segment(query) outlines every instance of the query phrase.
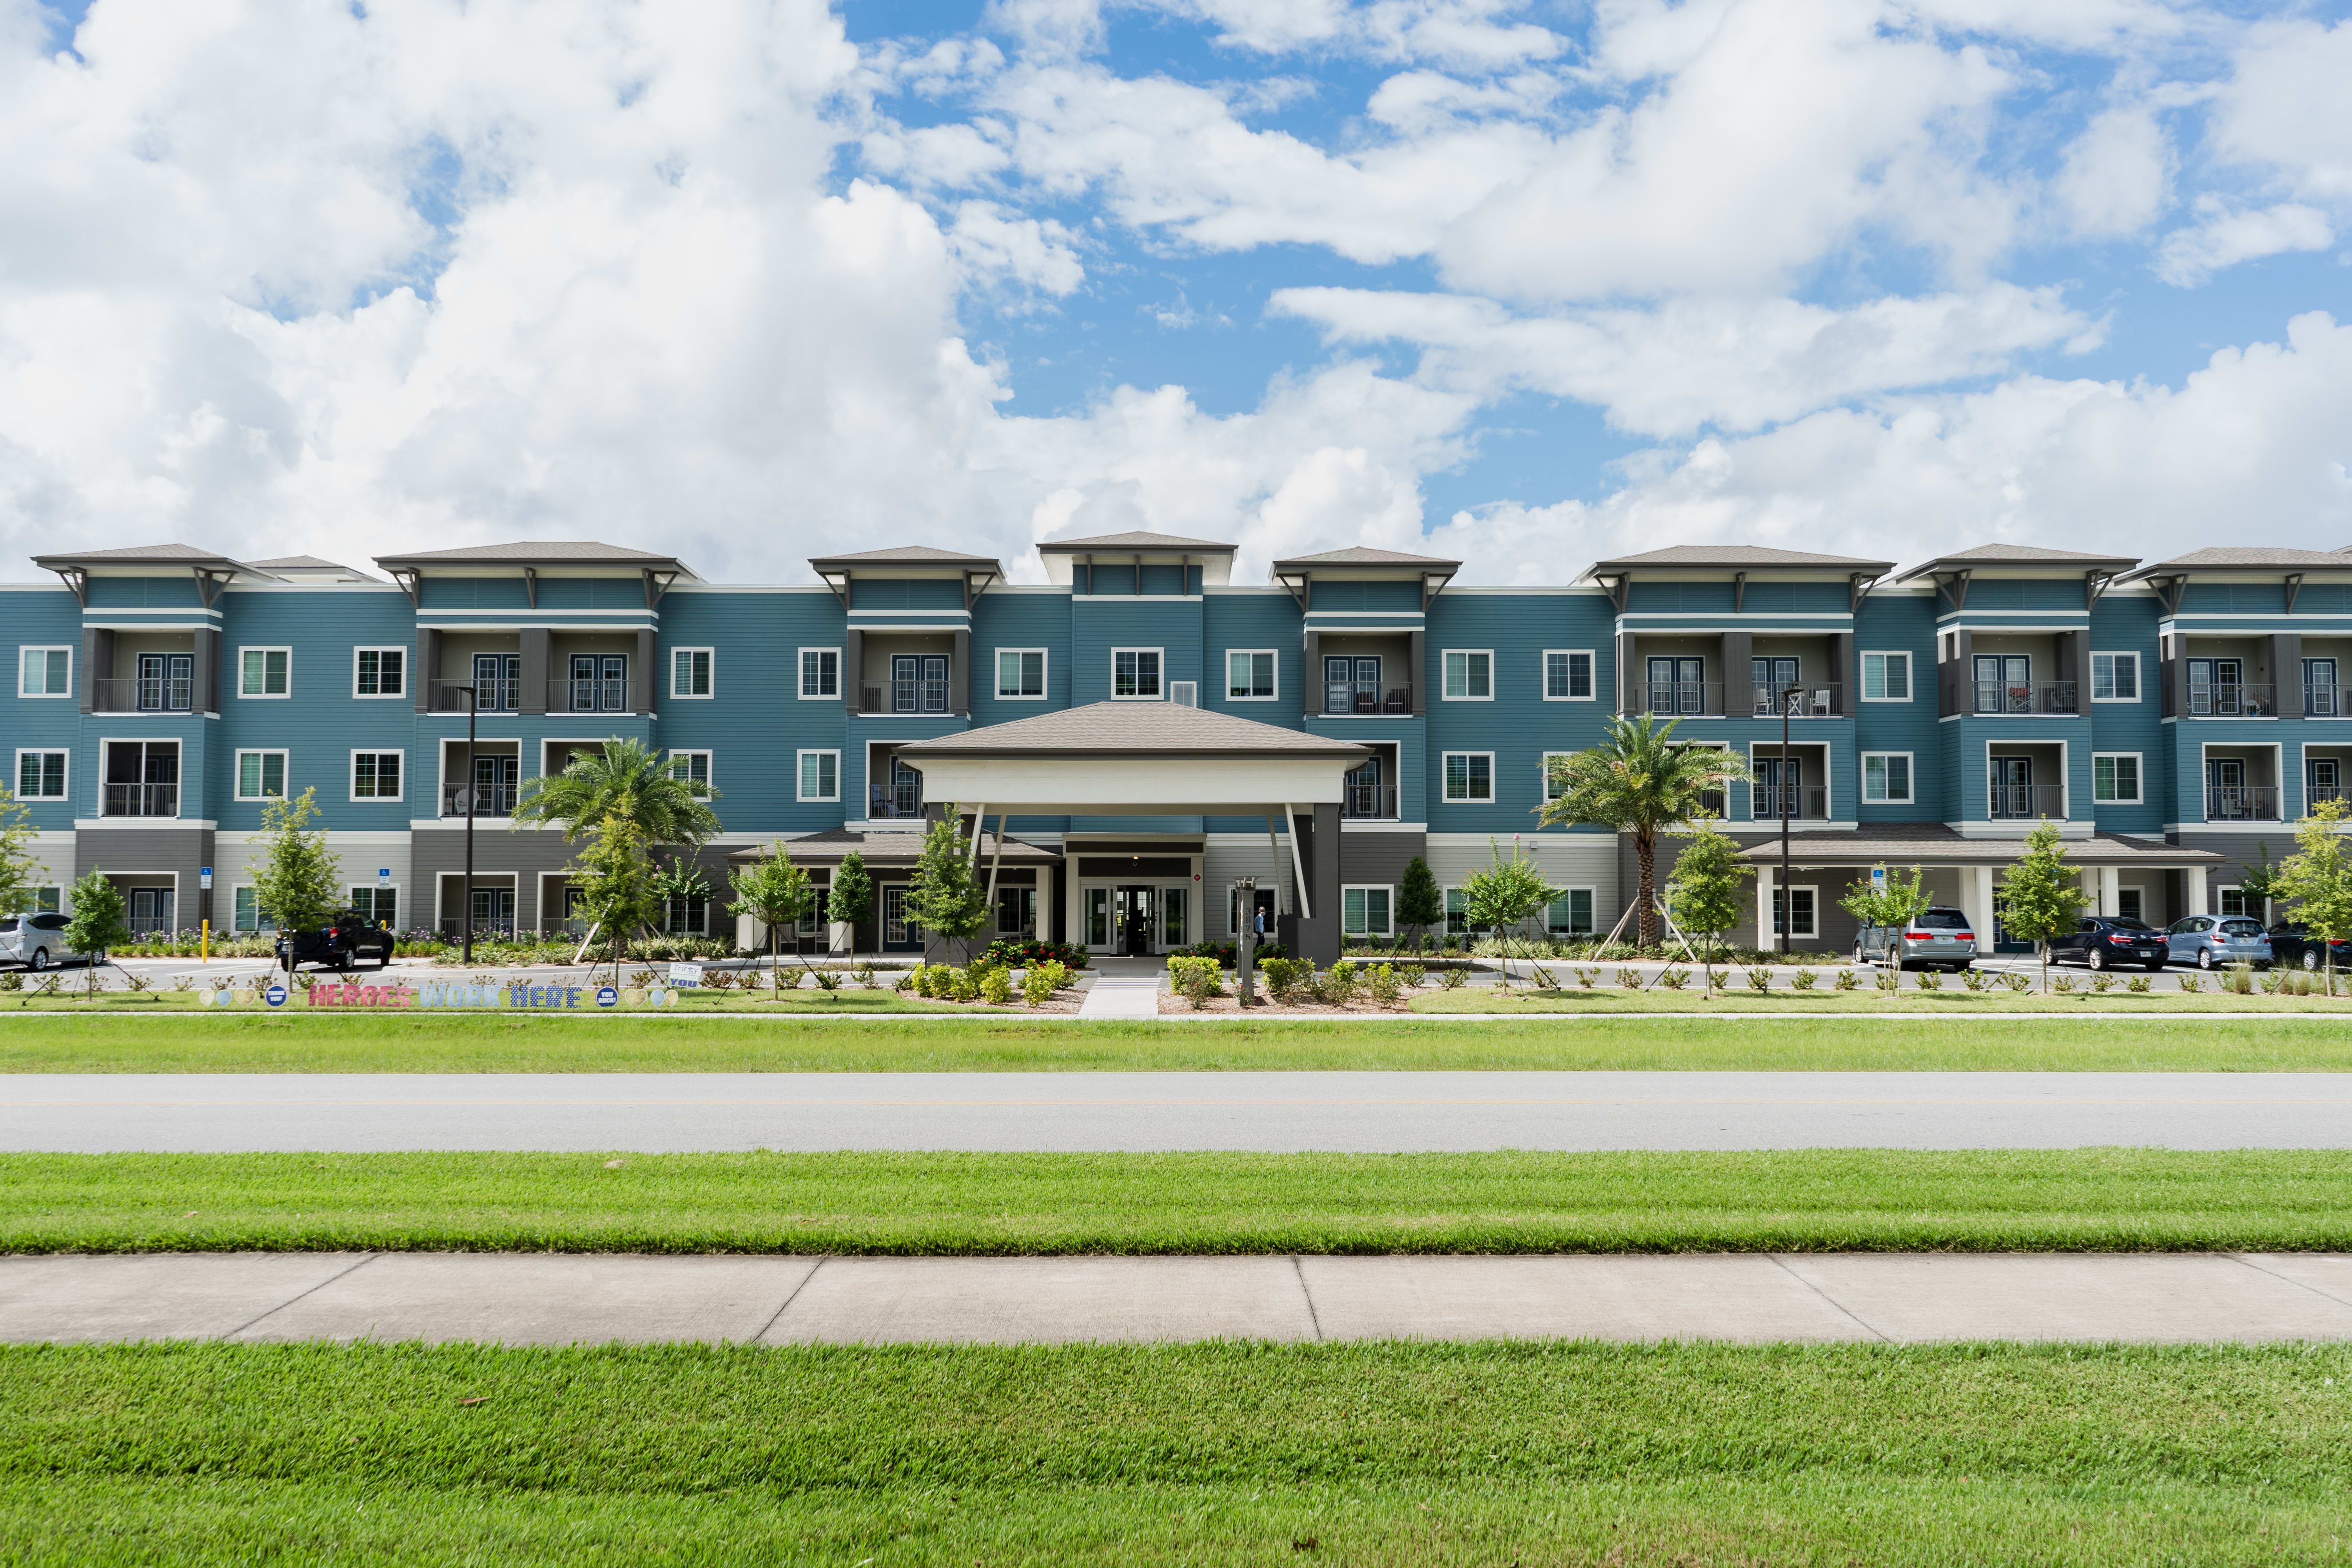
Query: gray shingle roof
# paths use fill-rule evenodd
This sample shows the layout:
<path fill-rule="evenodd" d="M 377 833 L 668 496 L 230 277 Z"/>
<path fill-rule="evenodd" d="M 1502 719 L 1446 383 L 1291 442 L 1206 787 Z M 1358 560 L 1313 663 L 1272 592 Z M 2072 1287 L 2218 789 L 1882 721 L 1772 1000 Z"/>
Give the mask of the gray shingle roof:
<path fill-rule="evenodd" d="M 593 541 L 536 540 L 427 552 L 413 552 L 373 558 L 380 566 L 455 564 L 508 565 L 624 564 L 686 570 L 674 557 L 636 551 Z"/>
<path fill-rule="evenodd" d="M 1893 563 L 1745 545 L 1680 545 L 1594 563 L 1591 571 L 1646 567 L 1720 567 L 1741 568 L 1769 567 L 1831 567 L 1849 570 L 1882 573 L 1891 569 Z"/>
<path fill-rule="evenodd" d="M 2024 854 L 2024 838 L 1971 838 L 1937 824 L 1874 824 L 1864 831 L 1792 833 L 1790 844 L 1791 865 L 1872 865 L 1883 860 L 1890 866 L 2009 864 Z M 2220 864 L 2225 858 L 2217 853 L 2114 835 L 2102 835 L 2064 843 L 2067 858 L 2075 864 Z M 1776 835 L 1742 851 L 1741 858 L 1752 862 L 1778 865 L 1781 847 Z"/>
<path fill-rule="evenodd" d="M 1100 536 L 1044 542 L 1035 546 L 1042 553 L 1076 551 L 1177 552 L 1192 552 L 1236 551 L 1235 544 L 1143 531 L 1129 531 Z"/>
<path fill-rule="evenodd" d="M 189 566 L 243 567 L 247 565 L 215 552 L 179 542 L 152 545 L 104 550 L 47 553 L 34 557 L 35 563 L 47 571 L 64 566 L 112 564 L 184 564 Z"/>
<path fill-rule="evenodd" d="M 810 563 L 814 568 L 891 564 L 912 565 L 982 566 L 1001 570 L 1000 564 L 995 559 L 920 545 L 908 545 L 811 559 Z"/>
<path fill-rule="evenodd" d="M 1401 566 L 1459 568 L 1461 562 L 1373 548 L 1358 546 L 1305 556 L 1278 560 L 1271 563 L 1275 569 L 1356 566 Z"/>
<path fill-rule="evenodd" d="M 1365 749 L 1351 742 L 1171 702 L 1107 701 L 906 744 L 898 749 L 903 757 L 1027 755 L 1142 756 L 1362 755 Z"/>
<path fill-rule="evenodd" d="M 2291 569 L 2301 568 L 2343 570 L 2352 567 L 2352 563 L 2343 552 L 2269 547 L 2230 546 L 2208 548 L 2146 566 L 2129 575 L 2136 577 L 2197 570 Z"/>
<path fill-rule="evenodd" d="M 1937 557 L 1902 574 L 1897 581 L 1907 581 L 1944 569 L 2006 565 L 2069 567 L 2085 570 L 2103 567 L 2123 570 L 2137 565 L 2138 559 L 2001 542 L 1996 542 Z"/>

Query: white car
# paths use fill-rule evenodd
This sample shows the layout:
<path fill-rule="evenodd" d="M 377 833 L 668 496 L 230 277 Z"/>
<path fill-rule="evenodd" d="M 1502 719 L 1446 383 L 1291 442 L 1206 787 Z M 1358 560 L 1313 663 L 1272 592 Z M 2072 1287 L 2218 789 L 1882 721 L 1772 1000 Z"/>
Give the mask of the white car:
<path fill-rule="evenodd" d="M 66 939 L 67 916 L 54 911 L 0 917 L 0 963 L 15 962 L 37 972 L 67 961 L 86 959 L 87 955 L 70 951 Z"/>

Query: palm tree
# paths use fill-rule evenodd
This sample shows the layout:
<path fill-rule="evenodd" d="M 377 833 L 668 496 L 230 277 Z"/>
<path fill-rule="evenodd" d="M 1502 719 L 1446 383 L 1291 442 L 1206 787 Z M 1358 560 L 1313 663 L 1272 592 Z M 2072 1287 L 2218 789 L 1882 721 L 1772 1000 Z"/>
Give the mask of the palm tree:
<path fill-rule="evenodd" d="M 1655 851 L 1658 837 L 1689 822 L 1719 814 L 1704 798 L 1750 774 L 1744 763 L 1728 749 L 1670 742 L 1678 720 L 1658 724 L 1654 714 L 1612 719 L 1609 733 L 1600 744 L 1551 763 L 1554 797 L 1538 809 L 1542 825 L 1595 825 L 1632 837 L 1635 847 L 1639 878 L 1638 944 L 1647 948 L 1657 942 Z"/>
<path fill-rule="evenodd" d="M 512 815 L 515 825 L 559 826 L 569 843 L 616 811 L 632 824 L 648 845 L 698 846 L 722 831 L 719 816 L 705 803 L 719 796 L 709 785 L 680 776 L 672 763 L 635 739 L 608 738 L 599 752 L 578 753 L 558 775 L 531 777 L 521 784 Z"/>

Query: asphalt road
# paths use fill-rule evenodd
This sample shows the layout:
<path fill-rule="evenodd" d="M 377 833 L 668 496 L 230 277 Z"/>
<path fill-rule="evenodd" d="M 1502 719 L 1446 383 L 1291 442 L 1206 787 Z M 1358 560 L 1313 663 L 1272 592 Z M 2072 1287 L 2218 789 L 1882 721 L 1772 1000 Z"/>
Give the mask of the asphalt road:
<path fill-rule="evenodd" d="M 2352 1076 L 2323 1074 L 1604 1072 L 1068 1073 L 417 1075 L 12 1075 L 0 1077 L 0 1150 L 75 1152 L 487 1150 L 735 1151 L 740 1150 L 1246 1151 L 1707 1150 L 1822 1147 L 2009 1148 L 2145 1145 L 2187 1149 L 2352 1147 Z"/>

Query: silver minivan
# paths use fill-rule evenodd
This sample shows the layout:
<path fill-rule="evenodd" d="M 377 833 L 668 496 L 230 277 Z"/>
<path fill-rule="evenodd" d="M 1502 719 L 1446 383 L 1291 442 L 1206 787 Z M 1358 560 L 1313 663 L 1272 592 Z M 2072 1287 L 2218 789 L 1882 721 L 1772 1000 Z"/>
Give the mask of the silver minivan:
<path fill-rule="evenodd" d="M 1936 967 L 1958 971 L 1970 967 L 1979 952 L 1972 921 L 1963 910 L 1932 906 L 1901 927 L 1865 924 L 1857 935 L 1853 954 L 1855 964 L 1894 961 L 1900 968 Z"/>
<path fill-rule="evenodd" d="M 37 972 L 68 960 L 79 960 L 87 956 L 71 951 L 66 940 L 67 915 L 46 911 L 0 917 L 0 963 L 16 963 Z"/>

